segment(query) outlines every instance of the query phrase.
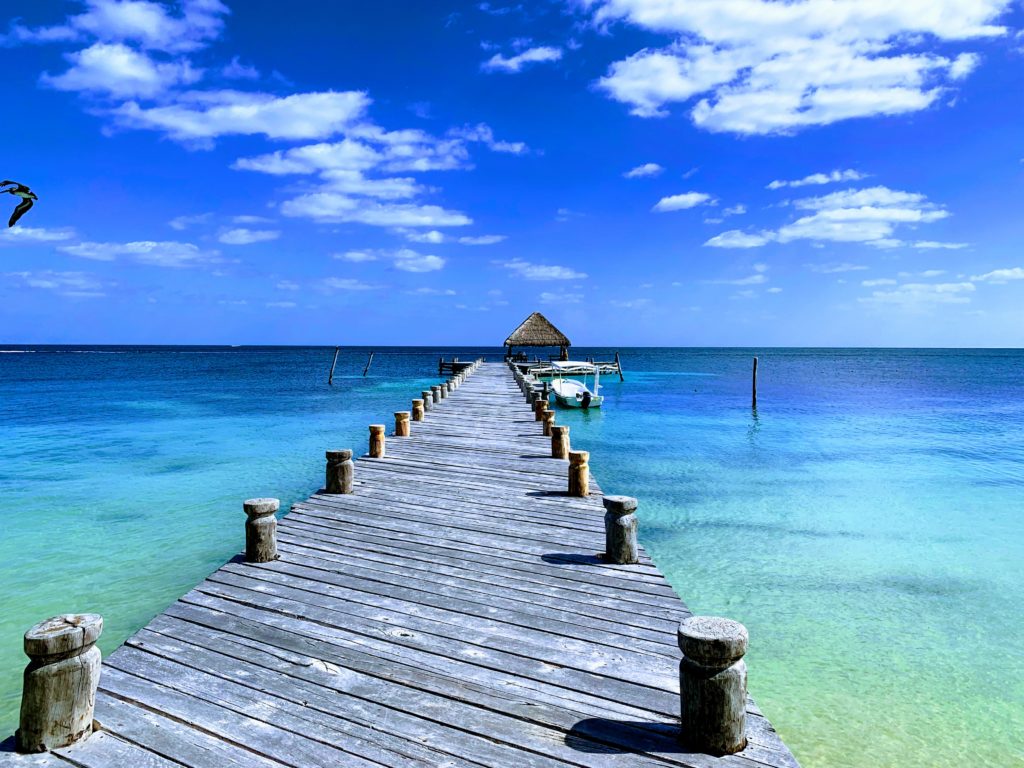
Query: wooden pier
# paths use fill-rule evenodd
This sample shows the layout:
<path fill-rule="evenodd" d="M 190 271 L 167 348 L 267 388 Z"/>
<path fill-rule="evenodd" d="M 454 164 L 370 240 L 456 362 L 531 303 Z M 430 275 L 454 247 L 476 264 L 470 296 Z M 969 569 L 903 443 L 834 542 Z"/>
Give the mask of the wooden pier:
<path fill-rule="evenodd" d="M 689 751 L 679 744 L 680 681 L 677 625 L 690 613 L 643 550 L 636 565 L 609 565 L 600 556 L 605 547 L 604 509 L 595 479 L 585 499 L 566 495 L 567 461 L 551 458 L 551 442 L 524 401 L 508 366 L 487 363 L 412 423 L 410 437 L 387 436 L 383 457 L 356 460 L 353 494 L 316 493 L 277 522 L 278 559 L 257 564 L 235 558 L 167 609 L 103 662 L 95 709 L 96 733 L 73 746 L 31 756 L 0 750 L 1 765 L 102 768 L 380 766 L 499 766 L 506 768 L 557 766 L 672 766 L 756 768 L 798 765 L 767 720 L 748 699 L 746 721 L 747 747 L 723 758 Z"/>

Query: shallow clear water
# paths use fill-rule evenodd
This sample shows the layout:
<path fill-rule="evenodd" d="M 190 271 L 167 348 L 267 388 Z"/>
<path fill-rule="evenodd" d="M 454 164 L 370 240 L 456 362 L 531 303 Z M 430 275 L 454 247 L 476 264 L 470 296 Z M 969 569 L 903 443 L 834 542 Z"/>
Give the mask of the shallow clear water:
<path fill-rule="evenodd" d="M 606 491 L 639 496 L 643 542 L 694 610 L 738 618 L 751 629 L 750 682 L 753 695 L 806 766 L 1021 765 L 1024 727 L 1024 522 L 1024 352 L 1018 351 L 622 349 L 627 382 L 604 377 L 605 408 L 588 412 L 560 411 L 559 422 L 571 425 L 574 446 L 592 451 L 592 468 Z M 367 423 L 384 422 L 429 382 L 441 350 L 378 349 L 368 378 L 360 376 L 368 350 L 344 350 L 332 389 L 324 383 L 333 349 L 146 348 L 0 354 L 0 577 L 5 588 L 0 621 L 0 732 L 13 731 L 20 692 L 21 632 L 34 621 L 62 611 L 99 611 L 107 621 L 101 645 L 106 653 L 241 547 L 243 497 L 274 494 L 287 506 L 320 485 L 325 447 L 364 447 Z M 755 415 L 749 404 L 750 356 L 760 354 L 760 403 Z M 574 350 L 576 355 L 607 356 L 608 350 Z"/>

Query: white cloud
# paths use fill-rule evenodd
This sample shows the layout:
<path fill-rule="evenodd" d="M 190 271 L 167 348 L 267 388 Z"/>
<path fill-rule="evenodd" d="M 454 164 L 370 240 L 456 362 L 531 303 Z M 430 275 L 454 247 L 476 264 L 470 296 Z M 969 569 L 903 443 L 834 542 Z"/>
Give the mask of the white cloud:
<path fill-rule="evenodd" d="M 766 291 L 766 293 L 771 294 L 777 294 L 783 292 L 783 289 L 779 287 L 769 287 Z"/>
<path fill-rule="evenodd" d="M 435 255 L 424 255 L 410 249 L 401 249 L 394 253 L 394 265 L 397 269 L 409 272 L 420 273 L 441 270 L 446 263 L 444 259 Z"/>
<path fill-rule="evenodd" d="M 523 142 L 513 142 L 497 140 L 494 136 L 493 129 L 486 124 L 482 123 L 473 126 L 466 126 L 462 128 L 449 130 L 448 135 L 469 142 L 477 142 L 485 144 L 492 151 L 519 155 L 529 152 L 529 147 Z"/>
<path fill-rule="evenodd" d="M 184 215 L 176 217 L 168 222 L 169 226 L 174 229 L 179 231 L 184 230 L 194 225 L 206 223 L 213 217 L 213 213 L 205 213 L 193 215 Z"/>
<path fill-rule="evenodd" d="M 747 211 L 746 205 L 738 204 L 734 206 L 725 208 L 722 211 L 723 218 L 725 218 L 737 215 L 744 215 Z"/>
<path fill-rule="evenodd" d="M 140 106 L 136 101 L 129 101 L 110 112 L 117 126 L 124 128 L 159 131 L 178 141 L 208 145 L 215 138 L 228 135 L 262 135 L 272 139 L 319 139 L 338 134 L 364 115 L 371 100 L 361 91 L 298 93 L 283 97 L 265 93 L 227 90 L 189 91 L 177 95 L 174 103 L 149 107 Z"/>
<path fill-rule="evenodd" d="M 649 162 L 633 168 L 622 175 L 626 178 L 637 178 L 657 176 L 663 172 L 664 168 L 657 163 Z"/>
<path fill-rule="evenodd" d="M 757 263 L 753 265 L 753 273 L 743 278 L 706 280 L 702 282 L 713 284 L 744 286 L 765 284 L 768 280 L 766 273 L 769 268 L 767 264 L 761 263 Z"/>
<path fill-rule="evenodd" d="M 13 228 L 7 227 L 0 230 L 0 245 L 7 244 L 37 242 L 57 242 L 69 240 L 75 237 L 75 231 L 71 228 L 50 229 L 19 226 Z"/>
<path fill-rule="evenodd" d="M 436 296 L 452 296 L 457 295 L 455 290 L 447 289 L 439 289 L 427 287 L 421 287 L 405 292 L 413 295 Z"/>
<path fill-rule="evenodd" d="M 218 238 L 219 242 L 232 245 L 245 245 L 275 240 L 280 237 L 281 232 L 277 230 L 254 230 L 246 228 L 234 228 L 222 232 Z"/>
<path fill-rule="evenodd" d="M 412 242 L 435 244 L 440 244 L 446 241 L 446 236 L 441 232 L 437 230 L 431 230 L 424 232 L 418 232 L 414 231 L 404 232 L 406 239 Z"/>
<path fill-rule="evenodd" d="M 497 244 L 508 238 L 504 235 L 483 235 L 481 236 L 465 236 L 457 238 L 459 243 L 465 245 L 480 246 Z"/>
<path fill-rule="evenodd" d="M 7 276 L 16 278 L 27 287 L 52 291 L 57 294 L 73 298 L 100 298 L 106 296 L 104 283 L 94 277 L 85 273 L 74 271 L 58 271 L 47 270 L 35 272 L 26 271 L 7 273 Z"/>
<path fill-rule="evenodd" d="M 122 257 L 127 257 L 131 260 L 142 264 L 165 267 L 178 268 L 216 262 L 220 260 L 217 251 L 203 251 L 194 244 L 174 241 L 138 241 L 125 243 L 99 242 L 85 242 L 74 245 L 57 247 L 59 251 L 83 258 L 102 261 L 113 261 Z"/>
<path fill-rule="evenodd" d="M 558 48 L 545 46 L 530 48 L 510 57 L 497 53 L 481 65 L 481 69 L 486 72 L 518 73 L 528 64 L 557 61 L 562 58 L 562 50 Z"/>
<path fill-rule="evenodd" d="M 930 250 L 942 249 L 946 250 L 958 250 L 969 247 L 969 244 L 965 243 L 937 242 L 938 241 L 918 241 L 912 244 L 915 249 Z"/>
<path fill-rule="evenodd" d="M 865 287 L 873 287 L 897 285 L 899 281 L 889 278 L 878 278 L 874 279 L 862 280 L 861 285 Z"/>
<path fill-rule="evenodd" d="M 329 292 L 336 291 L 364 291 L 373 290 L 377 287 L 356 279 L 346 278 L 329 277 L 322 280 L 320 284 L 321 288 Z"/>
<path fill-rule="evenodd" d="M 583 279 L 587 277 L 586 273 L 579 272 L 571 268 L 562 266 L 534 264 L 521 259 L 513 259 L 500 265 L 519 277 L 531 280 L 566 280 Z"/>
<path fill-rule="evenodd" d="M 811 185 L 821 185 L 838 182 L 849 181 L 856 181 L 864 179 L 866 175 L 851 169 L 845 170 L 834 170 L 829 173 L 815 173 L 796 180 L 775 180 L 767 185 L 767 189 L 774 190 L 787 187 L 799 187 Z"/>
<path fill-rule="evenodd" d="M 898 285 L 890 290 L 873 291 L 870 296 L 858 299 L 862 303 L 877 306 L 891 306 L 914 312 L 922 312 L 936 305 L 955 304 L 966 304 L 971 302 L 970 296 L 976 289 L 974 284 L 970 282 L 958 283 L 910 283 Z"/>
<path fill-rule="evenodd" d="M 282 280 L 276 283 L 276 288 L 280 290 L 296 291 L 300 288 L 299 284 L 293 281 L 289 280 Z"/>
<path fill-rule="evenodd" d="M 1015 280 L 1024 280 L 1024 268 L 1018 267 L 993 270 L 983 274 L 970 277 L 972 281 L 1002 284 Z"/>
<path fill-rule="evenodd" d="M 242 63 L 239 57 L 235 55 L 230 63 L 222 68 L 221 73 L 224 77 L 231 79 L 247 79 L 252 80 L 259 79 L 261 75 L 259 71 L 256 67 Z"/>
<path fill-rule="evenodd" d="M 83 0 L 87 9 L 84 13 L 68 17 L 62 25 L 32 29 L 14 25 L 8 42 L 36 42 L 71 41 L 88 37 L 105 42 L 132 42 L 145 49 L 177 53 L 199 50 L 218 37 L 223 27 L 223 16 L 229 13 L 228 8 L 218 0 L 185 0 L 179 4 L 180 14 L 172 15 L 165 4 L 146 0 Z"/>
<path fill-rule="evenodd" d="M 582 302 L 584 295 L 580 293 L 568 293 L 542 292 L 537 299 L 544 304 L 576 304 Z"/>
<path fill-rule="evenodd" d="M 232 223 L 248 225 L 249 224 L 267 224 L 274 223 L 272 219 L 266 217 L 255 215 L 238 215 L 231 218 Z"/>
<path fill-rule="evenodd" d="M 705 193 L 693 192 L 689 192 L 662 198 L 651 210 L 658 212 L 666 212 L 687 209 L 702 205 L 714 204 L 714 200 L 711 195 Z"/>
<path fill-rule="evenodd" d="M 613 98 L 631 106 L 633 114 L 645 117 L 666 116 L 669 103 L 695 101 L 690 113 L 693 122 L 709 130 L 754 134 L 791 132 L 802 127 L 877 115 L 895 115 L 921 110 L 937 102 L 946 89 L 969 74 L 978 65 L 978 57 L 968 52 L 951 58 L 931 52 L 928 47 L 944 52 L 969 40 L 1006 34 L 997 21 L 1010 8 L 1011 0 L 910 0 L 896 5 L 886 0 L 805 0 L 801 2 L 777 2 L 773 0 L 587 0 L 598 25 L 622 19 L 647 31 L 672 36 L 676 41 L 660 49 L 646 49 L 613 64 L 598 85 Z"/>
<path fill-rule="evenodd" d="M 711 238 L 704 243 L 705 246 L 721 248 L 752 248 L 764 246 L 773 239 L 772 233 L 745 233 L 739 230 L 729 230 Z"/>
<path fill-rule="evenodd" d="M 120 98 L 150 98 L 160 95 L 172 87 L 196 83 L 202 76 L 201 70 L 194 70 L 187 61 L 157 63 L 144 53 L 136 51 L 120 43 L 96 43 L 90 47 L 78 52 L 67 54 L 71 67 L 64 73 L 58 75 L 42 74 L 41 82 L 58 90 L 95 93 Z"/>
<path fill-rule="evenodd" d="M 855 271 L 863 271 L 868 269 L 866 265 L 855 264 L 847 262 L 842 262 L 838 263 L 832 262 L 833 263 L 813 264 L 807 264 L 806 267 L 813 272 L 824 274 L 837 274 Z"/>
<path fill-rule="evenodd" d="M 333 258 L 358 263 L 374 261 L 378 258 L 376 253 L 372 251 L 364 251 L 353 250 L 342 253 L 333 254 Z"/>
<path fill-rule="evenodd" d="M 356 222 L 374 226 L 395 227 L 439 227 L 464 226 L 472 223 L 472 219 L 460 212 L 448 210 L 436 205 L 424 205 L 409 203 L 395 204 L 391 203 L 383 204 L 373 200 L 330 192 L 313 192 L 284 202 L 281 206 L 281 211 L 284 216 L 309 218 L 319 222 L 332 223 Z"/>

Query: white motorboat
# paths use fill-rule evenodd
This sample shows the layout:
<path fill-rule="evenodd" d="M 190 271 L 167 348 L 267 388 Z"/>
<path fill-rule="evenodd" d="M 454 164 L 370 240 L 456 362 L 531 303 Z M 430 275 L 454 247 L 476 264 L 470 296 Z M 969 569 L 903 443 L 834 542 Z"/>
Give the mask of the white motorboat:
<path fill-rule="evenodd" d="M 596 366 L 586 362 L 572 361 L 552 361 L 550 365 L 552 369 L 551 388 L 557 403 L 564 407 L 588 409 L 601 407 L 604 398 L 599 393 L 599 386 L 600 369 Z M 582 374 L 585 379 L 581 380 L 564 378 L 564 373 L 569 371 L 577 375 Z M 593 391 L 587 388 L 585 380 L 588 373 L 594 377 L 594 387 Z"/>

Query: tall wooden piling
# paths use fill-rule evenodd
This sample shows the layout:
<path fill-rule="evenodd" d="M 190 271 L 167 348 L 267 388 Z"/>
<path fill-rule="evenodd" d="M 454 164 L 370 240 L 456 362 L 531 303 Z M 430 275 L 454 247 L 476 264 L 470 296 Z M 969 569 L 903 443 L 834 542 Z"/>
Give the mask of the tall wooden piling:
<path fill-rule="evenodd" d="M 432 405 L 434 401 L 433 398 L 433 393 L 429 390 L 421 391 L 421 395 L 423 403 L 423 408 L 425 412 L 431 410 Z"/>
<path fill-rule="evenodd" d="M 585 497 L 589 495 L 589 451 L 569 451 L 568 457 L 570 462 L 568 472 L 568 495 L 575 497 Z"/>
<path fill-rule="evenodd" d="M 369 431 L 370 435 L 369 438 L 368 455 L 372 458 L 383 458 L 385 455 L 385 425 L 369 425 Z"/>
<path fill-rule="evenodd" d="M 263 563 L 272 561 L 278 558 L 276 537 L 277 523 L 275 514 L 279 509 L 280 503 L 278 499 L 272 498 L 255 498 L 244 501 L 243 507 L 247 517 L 245 528 L 245 539 L 246 543 L 245 558 L 248 563 Z"/>
<path fill-rule="evenodd" d="M 639 563 L 638 522 L 635 514 L 638 504 L 634 497 L 611 495 L 603 497 L 602 502 L 606 512 L 604 516 L 606 540 L 605 561 L 616 564 L 635 564 Z"/>
<path fill-rule="evenodd" d="M 394 413 L 395 423 L 395 437 L 410 437 L 410 411 L 400 411 Z"/>
<path fill-rule="evenodd" d="M 412 420 L 416 422 L 420 422 L 424 420 L 425 412 L 423 399 L 412 399 Z"/>
<path fill-rule="evenodd" d="M 24 672 L 20 720 L 15 739 L 17 751 L 25 753 L 40 753 L 67 746 L 86 738 L 92 733 L 95 698 L 101 670 L 101 653 L 94 645 L 102 632 L 103 618 L 96 614 L 64 614 L 38 623 L 25 633 L 23 649 L 30 661 Z"/>
<path fill-rule="evenodd" d="M 755 355 L 753 359 L 752 382 L 752 408 L 756 410 L 757 406 L 757 381 L 758 359 Z"/>
<path fill-rule="evenodd" d="M 555 412 L 550 409 L 546 409 L 543 413 L 543 436 L 551 436 L 555 420 Z"/>
<path fill-rule="evenodd" d="M 568 459 L 570 448 L 569 426 L 553 426 L 551 432 L 551 454 L 552 458 L 561 459 Z"/>
<path fill-rule="evenodd" d="M 336 347 L 332 364 L 330 370 L 328 382 L 329 386 L 333 384 L 333 377 L 336 365 L 340 351 L 340 347 Z"/>
<path fill-rule="evenodd" d="M 326 450 L 326 475 L 325 492 L 329 494 L 349 494 L 353 492 L 354 466 L 352 461 L 353 451 L 345 448 L 345 450 Z"/>
<path fill-rule="evenodd" d="M 370 353 L 362 375 L 365 377 L 367 374 L 373 361 L 374 356 L 374 352 L 371 351 Z"/>
<path fill-rule="evenodd" d="M 747 677 L 744 657 L 748 643 L 748 632 L 742 624 L 728 619 L 706 616 L 692 616 L 679 623 L 678 642 L 683 655 L 680 665 L 680 692 L 681 720 L 680 739 L 687 748 L 715 755 L 734 754 L 746 746 L 746 726 Z"/>

